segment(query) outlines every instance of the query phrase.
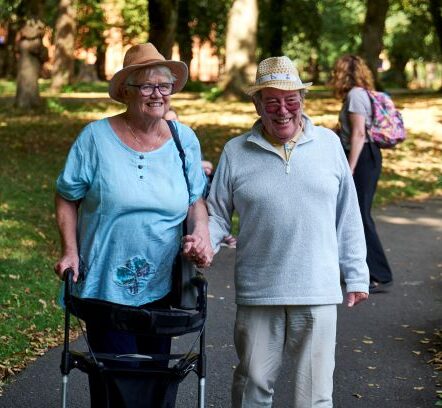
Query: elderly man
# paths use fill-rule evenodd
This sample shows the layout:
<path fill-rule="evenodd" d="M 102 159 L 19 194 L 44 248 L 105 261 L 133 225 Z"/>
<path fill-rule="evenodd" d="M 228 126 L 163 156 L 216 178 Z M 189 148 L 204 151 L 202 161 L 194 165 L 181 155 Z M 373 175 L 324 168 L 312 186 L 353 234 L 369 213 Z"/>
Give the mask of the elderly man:
<path fill-rule="evenodd" d="M 312 83 L 303 83 L 290 59 L 284 56 L 268 58 L 258 65 L 255 85 L 245 91 L 251 96 L 260 118 L 248 132 L 231 140 L 225 145 L 213 182 L 208 201 L 212 246 L 217 250 L 224 236 L 229 233 L 234 209 L 239 215 L 240 229 L 237 244 L 235 278 L 237 310 L 234 337 L 239 363 L 234 373 L 232 392 L 232 407 L 271 407 L 274 385 L 286 350 L 294 364 L 293 408 L 332 407 L 333 376 L 336 332 L 336 305 L 342 302 L 340 270 L 345 278 L 348 306 L 351 307 L 368 298 L 369 273 L 366 263 L 366 248 L 356 193 L 350 170 L 338 137 L 330 130 L 314 125 L 303 112 L 303 103 L 306 90 Z"/>

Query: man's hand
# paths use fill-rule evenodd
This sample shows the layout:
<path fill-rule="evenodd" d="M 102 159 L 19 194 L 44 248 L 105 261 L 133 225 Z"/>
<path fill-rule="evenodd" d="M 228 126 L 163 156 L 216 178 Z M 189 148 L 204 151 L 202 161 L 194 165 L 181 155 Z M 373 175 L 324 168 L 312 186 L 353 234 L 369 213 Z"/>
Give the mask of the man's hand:
<path fill-rule="evenodd" d="M 368 293 L 362 292 L 349 292 L 347 295 L 347 306 L 350 307 L 356 306 L 359 303 L 368 299 Z"/>

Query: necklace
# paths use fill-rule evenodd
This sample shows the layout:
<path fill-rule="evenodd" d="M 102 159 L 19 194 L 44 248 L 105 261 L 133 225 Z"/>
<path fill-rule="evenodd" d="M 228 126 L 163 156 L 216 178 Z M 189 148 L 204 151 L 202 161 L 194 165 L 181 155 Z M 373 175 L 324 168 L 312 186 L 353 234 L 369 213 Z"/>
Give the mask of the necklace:
<path fill-rule="evenodd" d="M 141 148 L 144 149 L 144 145 L 142 141 L 140 139 L 135 133 L 131 126 L 129 124 L 126 117 L 125 119 L 124 119 L 126 127 L 127 127 L 131 135 Z M 149 147 L 148 146 L 148 151 L 152 151 L 156 146 L 160 140 L 161 138 L 161 133 L 158 133 L 154 143 Z"/>

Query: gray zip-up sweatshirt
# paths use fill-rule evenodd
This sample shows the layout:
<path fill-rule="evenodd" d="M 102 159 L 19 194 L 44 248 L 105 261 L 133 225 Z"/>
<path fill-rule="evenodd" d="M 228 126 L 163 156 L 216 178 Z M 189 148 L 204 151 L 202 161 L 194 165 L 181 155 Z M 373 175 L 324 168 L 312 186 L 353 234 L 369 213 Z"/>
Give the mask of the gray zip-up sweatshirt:
<path fill-rule="evenodd" d="M 240 226 L 237 245 L 235 269 L 236 303 L 243 305 L 316 305 L 341 303 L 343 298 L 340 286 L 340 270 L 342 270 L 347 286 L 347 292 L 368 292 L 369 276 L 366 260 L 366 245 L 357 197 L 351 173 L 339 139 L 331 130 L 313 125 L 308 117 L 304 116 L 305 127 L 304 132 L 292 153 L 289 162 L 285 161 L 262 135 L 261 121 L 256 122 L 252 130 L 229 141 L 225 146 L 213 181 L 208 199 L 212 245 L 217 251 L 222 238 L 230 232 L 231 218 L 234 210 L 238 213 Z"/>

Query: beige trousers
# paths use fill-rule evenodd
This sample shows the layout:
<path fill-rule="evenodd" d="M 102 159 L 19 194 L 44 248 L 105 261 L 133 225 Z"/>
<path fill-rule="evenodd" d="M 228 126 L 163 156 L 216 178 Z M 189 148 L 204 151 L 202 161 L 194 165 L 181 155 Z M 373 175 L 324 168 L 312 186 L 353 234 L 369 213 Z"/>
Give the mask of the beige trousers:
<path fill-rule="evenodd" d="M 238 305 L 235 326 L 234 338 L 237 354 L 240 361 L 234 373 L 232 392 L 232 408 L 260 408 L 272 406 L 274 388 L 283 360 L 284 350 L 293 363 L 293 408 L 332 408 L 333 377 L 336 335 L 336 305 L 302 306 L 246 306 Z"/>

